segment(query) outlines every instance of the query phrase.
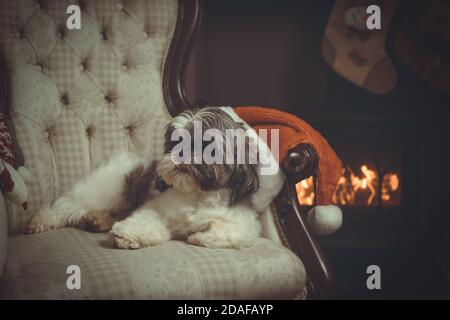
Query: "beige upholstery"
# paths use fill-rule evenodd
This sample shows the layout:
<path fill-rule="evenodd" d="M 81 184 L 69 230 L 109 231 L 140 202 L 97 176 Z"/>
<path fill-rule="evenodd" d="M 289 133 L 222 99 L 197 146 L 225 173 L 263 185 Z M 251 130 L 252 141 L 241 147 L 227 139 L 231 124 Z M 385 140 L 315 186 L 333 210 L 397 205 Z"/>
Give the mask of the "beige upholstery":
<path fill-rule="evenodd" d="M 13 101 L 11 108 L 19 142 L 24 152 L 26 163 L 32 174 L 33 179 L 30 185 L 29 209 L 25 212 L 18 212 L 16 207 L 10 207 L 9 225 L 11 231 L 20 229 L 29 218 L 31 213 L 46 203 L 51 203 L 77 180 L 115 152 L 126 149 L 141 152 L 147 152 L 153 156 L 161 154 L 163 128 L 169 118 L 162 95 L 161 74 L 164 60 L 175 26 L 177 14 L 177 0 L 105 1 L 81 1 L 81 30 L 68 30 L 65 26 L 67 17 L 66 8 L 74 1 L 58 0 L 41 1 L 21 0 L 0 0 L 0 47 L 8 62 L 12 79 Z"/>
<path fill-rule="evenodd" d="M 6 257 L 6 267 L 1 278 L 0 291 L 5 298 L 260 298 L 295 298 L 304 292 L 306 277 L 302 263 L 294 254 L 280 244 L 263 239 L 253 248 L 242 250 L 215 250 L 174 242 L 135 251 L 113 249 L 105 242 L 107 234 L 93 234 L 73 229 L 63 229 L 30 236 L 18 235 L 35 210 L 46 204 L 50 204 L 77 181 L 117 151 L 128 150 L 147 154 L 152 159 L 162 155 L 164 127 L 170 119 L 162 94 L 162 75 L 165 58 L 175 29 L 178 7 L 177 0 L 81 0 L 81 30 L 69 30 L 65 29 L 66 9 L 73 0 L 0 0 L 0 51 L 7 59 L 11 79 L 12 97 L 11 111 L 19 142 L 32 177 L 29 187 L 28 211 L 24 211 L 6 200 L 7 215 L 0 197 L 0 272 Z M 72 264 L 80 265 L 82 272 L 82 290 L 69 291 L 66 286 L 66 267 Z M 266 228 L 264 234 L 278 240 L 269 211 L 262 218 L 263 225 L 272 224 L 272 229 Z M 7 219 L 11 236 L 8 241 L 6 254 L 6 223 Z"/>
<path fill-rule="evenodd" d="M 269 240 L 261 239 L 254 247 L 242 250 L 226 249 L 207 249 L 187 244 L 183 242 L 171 241 L 158 246 L 137 250 L 121 250 L 109 248 L 106 234 L 94 234 L 75 229 L 67 228 L 46 233 L 29 236 L 16 236 L 9 239 L 9 257 L 1 283 L 3 298 L 22 299 L 226 299 L 251 299 L 278 298 L 293 299 L 301 296 L 304 290 L 306 277 L 302 263 L 291 251 Z M 67 277 L 66 269 L 71 263 L 81 267 L 81 290 L 68 290 L 66 284 Z"/>

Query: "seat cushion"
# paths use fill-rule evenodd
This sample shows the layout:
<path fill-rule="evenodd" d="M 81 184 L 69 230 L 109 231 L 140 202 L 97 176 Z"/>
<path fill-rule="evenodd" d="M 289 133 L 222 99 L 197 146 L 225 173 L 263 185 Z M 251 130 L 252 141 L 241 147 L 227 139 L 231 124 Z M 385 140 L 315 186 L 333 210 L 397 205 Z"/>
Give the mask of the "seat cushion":
<path fill-rule="evenodd" d="M 156 246 L 133 251 L 111 248 L 107 234 L 97 234 L 71 228 L 66 228 L 41 234 L 13 236 L 9 238 L 7 263 L 0 284 L 2 298 L 11 299 L 270 299 L 291 299 L 301 297 L 305 290 L 306 276 L 304 266 L 297 256 L 286 248 L 272 241 L 261 238 L 254 247 L 239 250 L 231 249 L 213 249 L 195 246 L 179 241 L 172 241 Z M 80 266 L 81 289 L 68 290 L 67 279 L 72 275 L 65 272 L 70 265 Z"/>

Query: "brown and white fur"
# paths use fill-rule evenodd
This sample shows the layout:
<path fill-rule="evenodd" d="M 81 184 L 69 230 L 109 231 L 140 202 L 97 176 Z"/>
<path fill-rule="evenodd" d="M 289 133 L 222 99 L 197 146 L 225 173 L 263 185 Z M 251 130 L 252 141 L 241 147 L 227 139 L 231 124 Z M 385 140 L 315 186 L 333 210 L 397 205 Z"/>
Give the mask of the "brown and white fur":
<path fill-rule="evenodd" d="M 187 111 L 174 118 L 166 130 L 165 155 L 157 164 L 132 153 L 124 153 L 114 157 L 107 163 L 94 171 L 78 183 L 68 192 L 59 198 L 51 207 L 42 209 L 32 219 L 26 229 L 29 234 L 67 226 L 73 226 L 100 232 L 109 232 L 115 246 L 126 249 L 133 249 L 160 244 L 171 239 L 187 240 L 189 243 L 217 248 L 239 248 L 253 245 L 262 230 L 256 212 L 250 204 L 250 196 L 258 190 L 259 183 L 256 165 L 247 163 L 241 164 L 175 164 L 171 158 L 171 152 L 174 145 L 170 138 L 174 130 L 182 128 L 193 133 L 193 121 L 201 121 L 204 129 L 213 128 L 223 132 L 228 129 L 238 129 L 241 125 L 237 123 L 226 113 L 216 107 L 208 107 L 194 111 Z"/>

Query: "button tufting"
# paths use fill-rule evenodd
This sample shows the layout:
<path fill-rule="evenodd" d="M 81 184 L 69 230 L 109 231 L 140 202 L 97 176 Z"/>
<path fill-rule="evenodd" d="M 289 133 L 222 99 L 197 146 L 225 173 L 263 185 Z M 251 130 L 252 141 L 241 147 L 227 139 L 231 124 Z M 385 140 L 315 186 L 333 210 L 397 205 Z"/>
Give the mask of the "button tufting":
<path fill-rule="evenodd" d="M 36 3 L 36 7 L 38 10 L 41 6 L 39 2 Z"/>
<path fill-rule="evenodd" d="M 95 129 L 93 125 L 89 125 L 86 129 L 86 134 L 90 139 L 94 134 Z"/>
<path fill-rule="evenodd" d="M 45 129 L 44 133 L 45 139 L 50 140 L 50 139 L 53 134 L 53 132 L 54 128 L 50 127 L 49 127 Z"/>
<path fill-rule="evenodd" d="M 64 105 L 68 105 L 69 103 L 69 99 L 67 94 L 63 94 L 60 99 L 62 104 Z"/>
<path fill-rule="evenodd" d="M 36 66 L 36 67 L 38 70 L 38 71 L 42 72 L 43 71 L 43 67 L 41 63 L 37 63 Z"/>
<path fill-rule="evenodd" d="M 121 66 L 121 70 L 125 72 L 128 71 L 129 67 L 127 63 L 123 63 Z"/>
<path fill-rule="evenodd" d="M 111 93 L 107 93 L 109 94 L 106 94 L 104 98 L 107 103 L 110 104 L 114 102 L 114 97 Z"/>
<path fill-rule="evenodd" d="M 102 40 L 107 40 L 107 34 L 105 30 L 101 31 L 100 35 L 101 35 Z"/>
<path fill-rule="evenodd" d="M 123 6 L 121 2 L 118 2 L 117 1 L 116 6 L 118 10 L 122 10 L 123 8 Z"/>
<path fill-rule="evenodd" d="M 16 38 L 20 39 L 24 37 L 24 33 L 23 30 L 20 30 L 16 32 Z"/>
<path fill-rule="evenodd" d="M 127 125 L 129 126 L 125 127 L 125 131 L 126 130 L 128 134 L 131 134 L 134 128 L 132 125 Z"/>

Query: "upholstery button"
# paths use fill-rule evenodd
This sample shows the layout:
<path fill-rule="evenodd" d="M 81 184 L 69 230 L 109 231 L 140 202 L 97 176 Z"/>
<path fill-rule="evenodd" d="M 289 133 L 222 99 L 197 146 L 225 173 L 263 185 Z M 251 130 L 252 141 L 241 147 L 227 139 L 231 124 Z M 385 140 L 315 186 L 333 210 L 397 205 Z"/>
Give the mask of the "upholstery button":
<path fill-rule="evenodd" d="M 102 30 L 100 34 L 101 34 L 102 41 L 103 40 L 107 40 L 107 34 L 105 30 L 104 30 L 103 31 Z"/>
<path fill-rule="evenodd" d="M 16 32 L 16 38 L 17 38 L 19 39 L 24 37 L 24 33 L 23 30 L 20 30 Z"/>
<path fill-rule="evenodd" d="M 148 38 L 149 36 L 148 32 L 145 32 L 144 30 L 143 34 L 144 38 Z"/>
<path fill-rule="evenodd" d="M 38 70 L 38 71 L 42 72 L 43 71 L 43 67 L 41 63 L 37 63 L 36 66 L 36 67 Z"/>
<path fill-rule="evenodd" d="M 94 131 L 95 129 L 93 125 L 89 125 L 86 129 L 86 135 L 90 138 L 94 135 Z"/>
<path fill-rule="evenodd" d="M 68 105 L 69 103 L 68 95 L 67 94 L 63 94 L 61 97 L 61 103 L 64 105 Z"/>
<path fill-rule="evenodd" d="M 126 63 L 123 63 L 121 66 L 121 70 L 125 72 L 128 71 L 129 67 Z"/>
<path fill-rule="evenodd" d="M 53 132 L 54 128 L 50 127 L 49 127 L 45 129 L 44 135 L 45 139 L 50 140 L 50 139 L 53 134 Z"/>
<path fill-rule="evenodd" d="M 58 38 L 62 39 L 63 37 L 63 33 L 62 32 L 58 32 L 57 35 Z"/>
<path fill-rule="evenodd" d="M 122 10 L 123 8 L 123 7 L 122 3 L 118 2 L 117 2 L 116 6 L 118 10 Z"/>
<path fill-rule="evenodd" d="M 107 103 L 110 104 L 114 102 L 114 98 L 112 94 L 108 93 L 104 98 Z"/>
<path fill-rule="evenodd" d="M 39 2 L 36 3 L 36 7 L 38 10 L 41 6 Z"/>

